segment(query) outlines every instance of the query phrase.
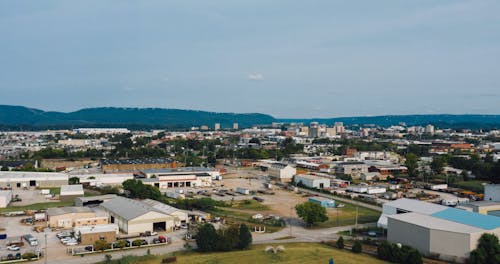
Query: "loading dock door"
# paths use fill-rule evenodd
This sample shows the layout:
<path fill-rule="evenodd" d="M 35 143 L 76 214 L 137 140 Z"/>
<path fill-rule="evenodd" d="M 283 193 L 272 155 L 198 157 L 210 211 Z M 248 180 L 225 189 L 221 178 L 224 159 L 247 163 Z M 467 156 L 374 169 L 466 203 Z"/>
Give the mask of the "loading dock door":
<path fill-rule="evenodd" d="M 159 232 L 164 231 L 166 231 L 166 222 L 162 221 L 164 222 L 159 222 L 153 223 L 153 231 Z"/>

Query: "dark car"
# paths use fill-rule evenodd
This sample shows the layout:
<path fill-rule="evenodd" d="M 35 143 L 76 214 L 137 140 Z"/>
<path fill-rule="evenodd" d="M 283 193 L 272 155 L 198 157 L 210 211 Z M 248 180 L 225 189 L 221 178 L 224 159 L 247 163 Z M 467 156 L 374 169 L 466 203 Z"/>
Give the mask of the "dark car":
<path fill-rule="evenodd" d="M 86 246 L 84 249 L 87 251 L 93 251 L 93 246 Z"/>

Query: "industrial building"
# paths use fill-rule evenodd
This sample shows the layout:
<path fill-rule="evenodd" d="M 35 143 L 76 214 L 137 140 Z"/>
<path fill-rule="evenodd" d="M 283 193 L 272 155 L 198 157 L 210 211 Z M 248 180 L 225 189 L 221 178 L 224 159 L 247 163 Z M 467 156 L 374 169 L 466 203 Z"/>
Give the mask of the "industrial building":
<path fill-rule="evenodd" d="M 0 187 L 17 189 L 22 188 L 37 188 L 59 187 L 62 185 L 68 185 L 68 175 L 63 173 L 47 172 L 35 172 L 13 171 L 0 171 Z"/>
<path fill-rule="evenodd" d="M 100 205 L 109 216 L 109 222 L 112 223 L 117 224 L 121 231 L 127 234 L 137 234 L 149 231 L 173 231 L 175 224 L 175 218 L 141 201 L 121 197 L 117 197 L 105 202 Z"/>
<path fill-rule="evenodd" d="M 148 184 L 156 187 L 162 190 L 173 188 L 198 187 L 208 187 L 212 186 L 212 180 L 215 178 L 220 177 L 219 171 L 210 168 L 198 167 L 182 167 L 184 168 L 162 169 L 157 169 L 143 170 L 139 173 L 143 176 L 142 180 L 144 184 Z"/>
<path fill-rule="evenodd" d="M 174 217 L 174 223 L 176 227 L 182 226 L 180 225 L 186 223 L 189 221 L 188 211 L 182 210 L 171 206 L 152 199 L 146 199 L 142 201 L 142 202 L 148 205 L 161 212 L 169 215 Z"/>
<path fill-rule="evenodd" d="M 63 201 L 72 201 L 77 197 L 79 197 L 84 196 L 84 192 L 83 187 L 80 183 L 75 185 L 62 185 L 60 189 L 60 200 Z"/>
<path fill-rule="evenodd" d="M 100 161 L 101 168 L 104 172 L 121 171 L 138 171 L 152 169 L 172 168 L 176 168 L 177 164 L 175 160 L 167 158 L 144 158 L 142 159 L 104 159 Z"/>
<path fill-rule="evenodd" d="M 116 241 L 116 238 L 119 233 L 119 227 L 115 224 L 106 224 L 102 225 L 84 226 L 76 227 L 72 230 L 74 230 L 75 237 L 79 240 L 82 245 L 93 245 L 95 241 L 99 240 L 103 240 L 107 242 L 112 242 Z"/>
<path fill-rule="evenodd" d="M 335 208 L 335 200 L 330 199 L 322 197 L 309 197 L 308 201 L 314 203 L 319 204 L 323 207 L 328 208 Z"/>
<path fill-rule="evenodd" d="M 477 213 L 490 215 L 499 216 L 500 218 L 500 202 L 484 201 L 478 201 L 474 202 L 470 202 L 470 203 L 458 206 L 456 208 L 460 209 Z"/>
<path fill-rule="evenodd" d="M 10 202 L 12 198 L 12 191 L 8 190 L 0 190 L 0 208 L 3 208 L 7 207 Z"/>
<path fill-rule="evenodd" d="M 383 212 L 378 222 L 378 226 L 387 228 L 387 240 L 393 243 L 399 243 L 411 246 L 417 249 L 423 254 L 427 256 L 437 256 L 443 260 L 459 262 L 465 262 L 470 252 L 476 248 L 478 240 L 483 233 L 492 233 L 500 236 L 500 219 L 494 216 L 485 215 L 421 201 L 403 198 L 383 204 Z"/>
<path fill-rule="evenodd" d="M 268 173 L 270 177 L 280 182 L 291 182 L 293 178 L 293 177 L 296 173 L 296 168 L 293 167 L 285 163 L 273 163 L 269 166 L 268 171 Z"/>
<path fill-rule="evenodd" d="M 134 173 L 108 173 L 106 174 L 93 174 L 73 175 L 69 177 L 75 177 L 79 178 L 79 182 L 85 186 L 94 186 L 98 187 L 103 186 L 119 186 L 125 181 L 130 179 L 134 179 Z"/>
<path fill-rule="evenodd" d="M 315 188 L 319 189 L 330 188 L 330 179 L 313 175 L 303 175 L 299 174 L 294 176 L 294 181 L 296 184 L 301 183 L 306 186 L 310 188 Z"/>
<path fill-rule="evenodd" d="M 101 224 L 108 224 L 108 218 L 103 214 L 97 211 L 87 207 L 57 207 L 47 209 L 47 216 L 48 226 L 51 228 L 62 228 L 66 229 L 75 227 L 76 226 L 85 226 Z"/>

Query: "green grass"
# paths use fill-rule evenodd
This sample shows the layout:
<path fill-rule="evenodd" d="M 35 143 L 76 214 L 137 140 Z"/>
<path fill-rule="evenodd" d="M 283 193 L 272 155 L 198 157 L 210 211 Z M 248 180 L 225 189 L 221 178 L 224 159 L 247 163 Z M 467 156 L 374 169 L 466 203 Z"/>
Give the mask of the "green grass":
<path fill-rule="evenodd" d="M 297 238 L 293 236 L 285 236 L 283 237 L 282 237 L 274 239 L 275 240 L 284 240 Z"/>
<path fill-rule="evenodd" d="M 484 191 L 484 187 L 482 184 L 488 182 L 477 180 L 471 180 L 467 181 L 458 181 L 450 184 L 451 186 L 461 188 L 467 190 L 468 190 L 479 193 L 483 193 Z"/>
<path fill-rule="evenodd" d="M 2 208 L 0 209 L 0 213 L 17 211 L 32 210 L 38 210 L 45 209 L 53 207 L 69 206 L 73 206 L 73 201 L 62 201 L 60 202 L 51 202 L 39 203 L 23 206 L 10 206 L 6 208 Z"/>
<path fill-rule="evenodd" d="M 56 194 L 54 195 L 60 194 L 60 187 L 52 187 L 42 188 L 38 187 L 36 188 L 40 190 L 44 189 L 48 189 L 50 190 L 50 194 Z"/>
<path fill-rule="evenodd" d="M 285 247 L 285 252 L 280 252 L 276 254 L 264 252 L 264 248 L 268 245 L 257 245 L 248 250 L 228 252 L 212 253 L 178 252 L 174 254 L 177 258 L 176 264 L 200 264 L 204 263 L 209 264 L 230 264 L 237 263 L 241 264 L 266 263 L 311 264 L 324 263 L 328 263 L 329 259 L 333 258 L 335 263 L 350 264 L 364 263 L 365 264 L 379 264 L 388 263 L 364 254 L 355 254 L 345 250 L 340 250 L 324 245 L 316 243 L 290 243 L 282 245 Z M 135 257 L 130 263 L 153 264 L 161 263 L 163 257 L 171 256 L 171 254 L 163 256 L 153 256 Z M 124 263 L 119 260 L 114 260 L 110 263 Z M 275 247 L 281 244 L 274 244 Z"/>
<path fill-rule="evenodd" d="M 233 210 L 226 208 L 218 208 L 215 210 L 211 211 L 211 214 L 215 216 L 223 217 L 227 224 L 246 224 L 251 230 L 256 226 L 266 226 L 266 232 L 272 233 L 280 230 L 284 228 L 279 226 L 274 226 L 264 223 L 266 222 L 260 223 L 256 223 L 251 220 L 252 214 L 243 211 Z"/>
<path fill-rule="evenodd" d="M 355 225 L 356 205 L 342 202 L 340 201 L 336 201 L 339 205 L 340 203 L 344 204 L 344 208 L 328 209 L 327 210 L 329 218 L 330 219 L 325 222 L 315 225 L 316 228 L 324 228 L 341 226 L 350 225 Z M 358 209 L 358 224 L 362 224 L 366 223 L 377 222 L 380 216 L 381 212 L 359 206 Z M 336 213 L 338 209 L 338 214 Z"/>
<path fill-rule="evenodd" d="M 233 204 L 232 208 L 240 209 L 245 210 L 264 211 L 269 210 L 269 206 L 261 204 L 261 203 L 255 200 L 251 199 L 247 200 L 237 201 Z"/>

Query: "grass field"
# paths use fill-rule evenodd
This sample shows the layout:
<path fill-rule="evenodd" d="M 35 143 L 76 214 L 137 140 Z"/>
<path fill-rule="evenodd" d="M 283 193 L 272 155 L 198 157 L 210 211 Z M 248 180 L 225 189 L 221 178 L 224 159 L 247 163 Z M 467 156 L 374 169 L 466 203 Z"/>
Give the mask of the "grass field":
<path fill-rule="evenodd" d="M 251 199 L 247 200 L 243 200 L 234 202 L 234 203 L 232 206 L 232 208 L 247 210 L 261 211 L 265 211 L 270 209 L 269 206 L 265 205 L 262 204 L 255 200 Z"/>
<path fill-rule="evenodd" d="M 246 224 L 249 228 L 253 229 L 254 226 L 266 226 L 266 232 L 275 232 L 280 230 L 285 227 L 276 226 L 268 225 L 270 224 L 252 222 L 251 219 L 252 214 L 242 211 L 236 210 L 232 210 L 229 208 L 217 208 L 217 210 L 210 212 L 215 216 L 219 216 L 224 218 L 227 224 Z"/>
<path fill-rule="evenodd" d="M 263 245 L 253 246 L 250 250 L 218 253 L 177 253 L 177 264 L 200 264 L 204 263 L 209 264 L 229 264 L 238 263 L 240 264 L 267 263 L 312 264 L 323 263 L 327 264 L 330 258 L 334 259 L 335 263 L 350 264 L 362 263 L 365 264 L 377 264 L 388 263 L 370 256 L 362 254 L 355 254 L 345 250 L 339 250 L 325 245 L 314 243 L 292 243 L 288 244 L 284 244 L 285 252 L 281 252 L 277 254 L 269 253 L 265 253 L 264 248 L 268 245 Z M 161 259 L 166 256 L 149 256 L 144 257 L 130 257 L 128 262 L 115 260 L 111 263 L 131 263 L 154 264 L 161 263 Z M 277 246 L 280 244 L 276 244 L 272 246 Z"/>
<path fill-rule="evenodd" d="M 482 184 L 488 182 L 476 180 L 470 180 L 468 181 L 461 181 L 455 182 L 449 185 L 456 187 L 472 191 L 479 193 L 483 193 L 484 191 L 484 187 Z"/>
<path fill-rule="evenodd" d="M 11 206 L 6 208 L 2 208 L 0 209 L 0 213 L 17 211 L 32 210 L 38 210 L 45 209 L 53 207 L 67 206 L 71 206 L 73 205 L 73 201 L 66 201 L 62 202 L 51 202 L 39 203 L 23 206 Z"/>
<path fill-rule="evenodd" d="M 340 226 L 351 225 L 355 224 L 356 209 L 356 205 L 337 201 L 335 202 L 344 204 L 344 208 L 328 209 L 328 213 L 329 219 L 325 222 L 317 224 L 315 227 L 319 228 L 323 228 Z M 358 224 L 377 222 L 379 217 L 381 213 L 380 212 L 363 207 L 359 206 L 358 209 Z M 336 213 L 338 209 L 338 214 Z"/>

